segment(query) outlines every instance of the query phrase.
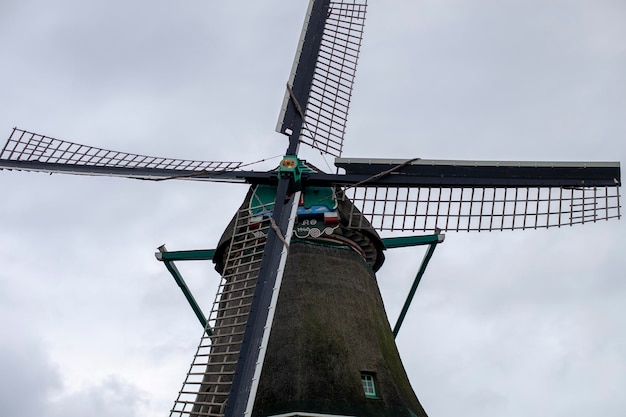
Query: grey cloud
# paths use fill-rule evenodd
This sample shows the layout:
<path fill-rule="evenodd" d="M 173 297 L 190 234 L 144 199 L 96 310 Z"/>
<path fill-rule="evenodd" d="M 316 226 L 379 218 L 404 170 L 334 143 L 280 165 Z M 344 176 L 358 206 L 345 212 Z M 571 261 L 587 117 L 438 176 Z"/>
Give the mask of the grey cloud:
<path fill-rule="evenodd" d="M 140 390 L 133 386 L 116 377 L 109 377 L 95 385 L 84 388 L 71 394 L 50 402 L 50 411 L 44 415 L 51 417 L 75 417 L 91 415 L 95 415 L 105 417 L 132 417 L 141 415 L 140 410 L 141 405 L 146 401 L 142 398 L 145 395 Z"/>
<path fill-rule="evenodd" d="M 41 341 L 34 338 L 27 338 L 19 334 L 19 322 L 14 322 L 12 331 L 4 327 L 0 343 L 0 409 L 4 415 L 9 415 L 19 417 L 25 417 L 38 415 L 45 416 L 47 412 L 48 398 L 52 395 L 59 392 L 61 388 L 61 373 L 50 361 L 42 348 Z"/>
<path fill-rule="evenodd" d="M 167 242 L 169 250 L 212 247 L 243 197 L 246 187 L 178 182 L 152 183 L 99 178 L 78 178 L 1 171 L 0 176 L 0 328 L 4 336 L 19 328 L 28 336 L 4 346 L 12 370 L 26 377 L 9 404 L 22 404 L 36 415 L 163 415 L 175 397 L 199 337 L 198 325 L 165 269 L 152 257 L 156 246 Z M 15 125 L 63 139 L 129 152 L 194 159 L 252 161 L 284 152 L 284 138 L 273 132 L 307 2 L 264 1 L 247 4 L 192 1 L 187 3 L 43 1 L 1 2 L 0 49 L 7 58 L 0 79 L 0 125 L 6 134 Z M 453 1 L 406 1 L 371 2 L 347 134 L 345 156 L 474 159 L 626 160 L 625 89 L 624 6 L 618 1 Z M 427 411 L 434 416 L 606 415 L 620 417 L 625 407 L 624 305 L 626 305 L 623 220 L 558 230 L 469 234 L 449 233 L 432 260 L 398 339 L 408 374 Z M 391 254 L 379 275 L 392 325 L 423 253 L 418 250 Z M 212 286 L 217 279 L 208 263 L 184 271 L 205 310 L 213 300 Z M 72 362 L 86 363 L 84 374 L 107 375 L 71 393 L 63 381 Z M 34 368 L 40 370 L 40 392 L 28 395 Z M 315 152 L 302 151 L 319 166 L 327 165 Z M 32 356 L 32 364 L 19 359 L 22 350 Z"/>

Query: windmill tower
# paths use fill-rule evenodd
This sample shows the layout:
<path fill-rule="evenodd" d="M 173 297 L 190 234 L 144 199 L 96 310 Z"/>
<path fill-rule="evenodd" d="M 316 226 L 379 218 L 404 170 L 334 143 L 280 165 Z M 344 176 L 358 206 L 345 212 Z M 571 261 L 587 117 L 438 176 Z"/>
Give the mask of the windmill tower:
<path fill-rule="evenodd" d="M 371 271 L 381 262 L 381 242 L 371 228 L 388 230 L 496 230 L 547 227 L 619 217 L 619 165 L 608 163 L 522 163 L 412 160 L 388 161 L 339 159 L 335 164 L 347 172 L 343 175 L 325 174 L 297 160 L 298 145 L 304 143 L 340 157 L 348 103 L 364 19 L 365 1 L 311 1 L 297 57 L 288 86 L 279 131 L 289 136 L 289 146 L 278 172 L 243 171 L 238 164 L 155 159 L 77 145 L 15 129 L 1 155 L 3 168 L 152 179 L 169 178 L 246 182 L 255 186 L 228 229 L 215 263 L 224 273 L 224 283 L 203 342 L 198 357 L 209 358 L 192 390 L 182 390 L 191 399 L 179 398 L 173 415 L 274 415 L 304 413 L 339 415 L 424 414 L 403 373 L 391 338 Z M 341 284 L 334 299 L 318 288 L 304 286 L 327 279 L 328 286 Z M 329 225 L 330 233 L 303 223 L 307 216 Z M 338 308 L 354 294 L 357 302 L 347 313 Z M 349 341 L 358 347 L 378 345 L 374 351 L 359 352 Z M 286 373 L 281 364 L 291 370 L 308 363 L 305 369 Z M 331 195 L 320 205 L 315 195 Z M 306 208 L 322 207 L 319 213 L 306 213 Z M 229 336 L 239 329 L 240 342 Z M 313 267 L 320 267 L 318 273 L 305 276 Z M 296 304 L 296 299 L 306 288 L 306 296 Z M 293 239 L 294 230 L 305 237 Z M 291 306 L 280 300 L 294 300 Z M 368 306 L 372 311 L 360 315 Z"/>

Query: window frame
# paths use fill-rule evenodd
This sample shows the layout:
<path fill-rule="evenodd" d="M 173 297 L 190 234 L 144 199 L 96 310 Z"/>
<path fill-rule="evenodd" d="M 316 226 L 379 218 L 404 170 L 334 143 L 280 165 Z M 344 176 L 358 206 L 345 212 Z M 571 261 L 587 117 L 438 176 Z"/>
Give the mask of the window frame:
<path fill-rule="evenodd" d="M 371 372 L 361 371 L 361 382 L 363 389 L 365 397 L 371 399 L 380 399 L 380 395 L 379 391 L 376 377 L 375 373 Z"/>

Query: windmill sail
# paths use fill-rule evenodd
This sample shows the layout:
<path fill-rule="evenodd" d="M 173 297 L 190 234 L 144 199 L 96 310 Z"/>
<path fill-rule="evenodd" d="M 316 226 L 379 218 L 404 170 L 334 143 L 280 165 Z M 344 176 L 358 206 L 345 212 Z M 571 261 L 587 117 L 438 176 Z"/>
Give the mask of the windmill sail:
<path fill-rule="evenodd" d="M 258 276 L 270 222 L 267 218 L 260 221 L 255 213 L 259 211 L 267 212 L 270 208 L 258 203 L 250 202 L 250 193 L 244 204 L 238 212 L 228 228 L 229 235 L 222 239 L 221 249 L 217 257 L 223 258 L 222 278 L 206 328 L 185 381 L 172 410 L 169 416 L 223 416 L 225 407 L 231 388 Z"/>
<path fill-rule="evenodd" d="M 328 154 L 335 156 L 341 156 L 349 107 L 356 71 L 363 32 L 367 2 L 362 0 L 325 1 L 310 1 L 310 3 L 284 100 L 276 131 L 287 134 L 295 129 L 303 111 L 304 117 L 300 141 Z M 297 104 L 293 99 L 297 96 Z"/>
<path fill-rule="evenodd" d="M 289 123 L 279 130 L 289 136 L 289 144 L 279 170 L 272 219 L 273 227 L 268 230 L 268 239 L 260 268 L 260 276 L 255 289 L 255 295 L 250 310 L 248 324 L 243 338 L 241 351 L 224 416 L 231 417 L 249 416 L 253 411 L 259 379 L 264 363 L 264 357 L 270 335 L 274 310 L 272 304 L 279 294 L 282 277 L 287 260 L 287 251 L 295 221 L 295 216 L 300 194 L 299 162 L 296 157 L 300 143 L 304 140 L 307 128 L 306 119 L 302 109 L 309 113 L 308 103 L 315 103 L 310 99 L 314 74 L 310 70 L 318 67 L 324 40 L 329 41 L 326 28 L 332 26 L 333 19 L 340 21 L 353 17 L 354 7 L 362 3 L 364 12 L 364 2 L 354 1 L 311 0 L 304 26 L 302 39 L 294 73 L 287 86 L 288 97 L 286 110 L 291 110 L 291 116 L 283 118 Z M 332 111 L 327 111 L 327 107 L 320 107 L 320 114 L 332 116 Z M 344 36 L 334 29 L 334 39 Z M 337 87 L 328 90 L 338 92 Z M 326 102 L 320 102 L 321 106 L 327 106 Z M 321 100 L 329 100 L 322 95 Z M 338 46 L 342 42 L 333 42 Z M 330 66 L 325 71 L 329 74 Z M 363 15 L 357 13 L 356 18 Z"/>
<path fill-rule="evenodd" d="M 432 231 L 438 229 L 445 231 L 493 231 L 546 228 L 588 223 L 621 217 L 619 187 L 560 188 L 552 187 L 525 187 L 503 188 L 488 187 L 454 188 L 428 187 L 419 188 L 397 187 L 357 187 L 347 189 L 344 196 L 354 202 L 356 208 L 368 217 L 376 229 L 390 231 Z M 360 228 L 358 222 L 352 221 L 350 227 Z"/>
<path fill-rule="evenodd" d="M 368 218 L 376 229 L 392 231 L 484 231 L 544 228 L 586 223 L 621 217 L 619 186 L 621 182 L 619 163 L 603 162 L 497 162 L 475 161 L 391 160 L 345 160 L 337 160 L 336 165 L 345 169 L 347 177 L 353 176 L 341 197 L 350 199 L 356 208 Z M 349 215 L 350 227 L 358 228 L 362 217 Z"/>
<path fill-rule="evenodd" d="M 359 212 L 365 214 L 376 229 L 392 231 L 489 231 L 555 227 L 593 222 L 621 217 L 620 192 L 621 179 L 620 164 L 616 162 L 524 162 L 361 159 L 338 158 L 334 165 L 345 170 L 345 174 L 331 174 L 315 171 L 303 173 L 303 182 L 308 185 L 341 186 L 346 190 L 340 197 L 350 199 Z M 146 180 L 172 179 L 260 184 L 275 184 L 278 179 L 275 172 L 243 171 L 241 162 L 214 162 L 153 157 L 103 149 L 57 139 L 15 128 L 0 154 L 0 169 L 122 177 Z M 349 224 L 358 229 L 359 224 Z"/>
<path fill-rule="evenodd" d="M 98 176 L 112 176 L 141 179 L 185 178 L 193 179 L 201 175 L 218 175 L 213 181 L 227 180 L 235 183 L 236 179 L 227 175 L 242 166 L 242 162 L 221 162 L 201 161 L 154 157 L 104 149 L 53 138 L 20 129 L 14 128 L 0 154 L 0 169 Z"/>

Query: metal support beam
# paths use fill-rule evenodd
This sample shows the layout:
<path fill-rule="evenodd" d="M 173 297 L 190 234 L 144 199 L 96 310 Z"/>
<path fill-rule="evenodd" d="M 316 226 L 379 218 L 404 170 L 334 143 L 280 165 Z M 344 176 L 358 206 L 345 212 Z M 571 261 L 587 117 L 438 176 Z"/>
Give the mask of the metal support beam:
<path fill-rule="evenodd" d="M 211 330 L 206 328 L 207 324 L 207 320 L 202 311 L 185 282 L 182 276 L 173 262 L 176 258 L 177 260 L 188 259 L 208 259 L 198 257 L 192 258 L 186 257 L 188 258 L 181 257 L 181 253 L 187 253 L 188 255 L 192 252 L 212 252 L 210 251 L 194 251 L 168 252 L 164 244 L 158 248 L 159 251 L 156 255 L 157 259 L 163 262 L 168 270 L 171 274 L 183 293 L 198 319 L 209 335 L 212 335 Z"/>
<path fill-rule="evenodd" d="M 381 238 L 382 242 L 386 249 L 423 245 L 430 244 L 437 244 L 443 242 L 445 238 L 445 235 L 437 233 L 432 235 L 414 236 L 408 236 L 393 238 Z"/>
<path fill-rule="evenodd" d="M 431 243 L 424 257 L 404 304 L 393 330 L 394 338 L 396 337 L 399 332 L 401 326 L 407 313 L 418 286 L 437 245 L 439 243 L 443 241 L 443 235 L 439 235 L 441 236 L 441 240 L 437 240 Z M 413 246 L 411 245 L 404 245 L 407 246 Z M 429 236 L 423 236 L 425 238 Z M 394 247 L 400 247 L 399 245 Z"/>
<path fill-rule="evenodd" d="M 406 236 L 394 238 L 385 238 L 381 239 L 385 249 L 425 245 L 430 245 L 416 276 L 393 331 L 395 337 L 398 333 L 418 286 L 435 249 L 436 245 L 444 241 L 445 235 L 437 233 L 432 235 L 410 236 Z M 186 284 L 182 276 L 176 267 L 173 261 L 190 260 L 212 260 L 216 249 L 175 251 L 169 252 L 166 249 L 164 244 L 155 255 L 158 260 L 163 262 L 168 270 L 174 278 L 204 329 L 206 326 L 206 318 L 194 298 Z"/>
<path fill-rule="evenodd" d="M 216 251 L 215 249 L 205 249 L 203 250 L 192 250 L 164 252 L 159 252 L 155 253 L 156 258 L 161 261 L 170 261 L 189 260 L 212 260 L 213 257 Z"/>

